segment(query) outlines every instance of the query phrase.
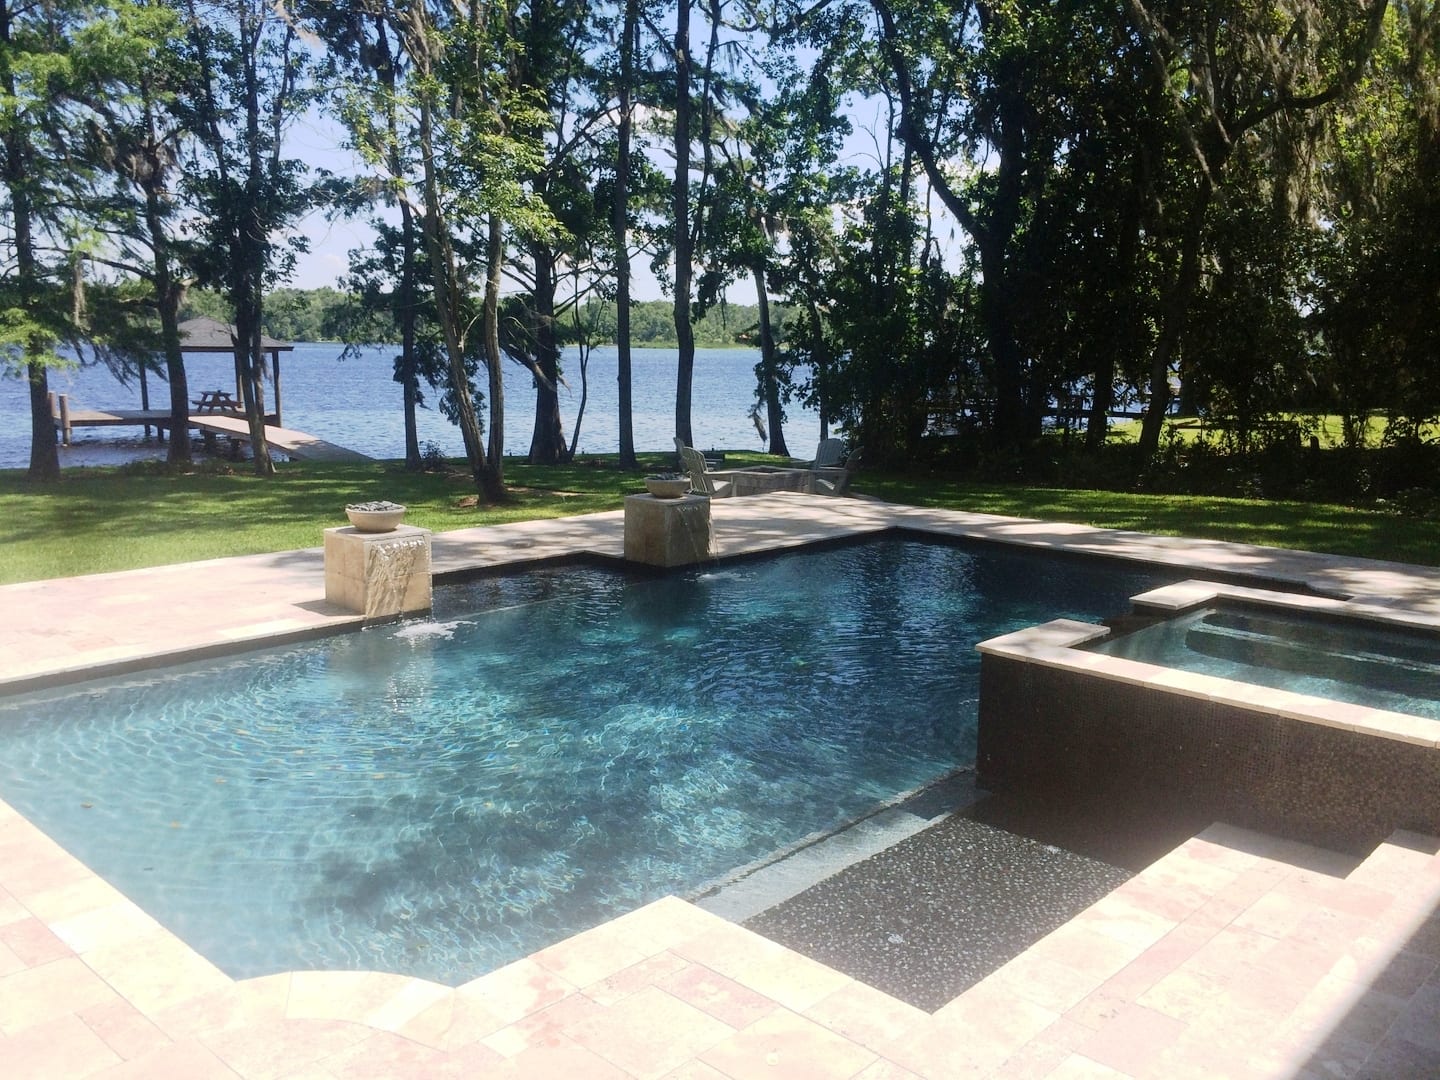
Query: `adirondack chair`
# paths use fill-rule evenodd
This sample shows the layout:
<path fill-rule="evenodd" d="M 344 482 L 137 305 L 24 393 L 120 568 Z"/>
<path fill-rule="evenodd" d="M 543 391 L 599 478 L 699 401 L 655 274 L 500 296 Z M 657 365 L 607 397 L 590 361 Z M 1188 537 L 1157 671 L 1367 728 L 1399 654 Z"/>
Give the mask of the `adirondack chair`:
<path fill-rule="evenodd" d="M 699 451 L 681 444 L 677 438 L 677 448 L 684 470 L 690 476 L 692 492 L 716 498 L 730 497 L 734 492 L 734 485 L 733 481 L 719 479 L 709 472 L 705 459 Z"/>

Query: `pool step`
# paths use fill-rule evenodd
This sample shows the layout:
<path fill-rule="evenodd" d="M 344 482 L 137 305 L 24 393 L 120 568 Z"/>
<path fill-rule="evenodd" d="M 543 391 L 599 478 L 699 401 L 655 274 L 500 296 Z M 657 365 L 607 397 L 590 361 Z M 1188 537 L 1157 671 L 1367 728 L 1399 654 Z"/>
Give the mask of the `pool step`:
<path fill-rule="evenodd" d="M 886 1056 L 925 1077 L 964 1076 L 1259 1077 L 1440 1076 L 1440 839 L 1398 832 L 1363 860 L 1218 823 L 1187 841 L 940 1010 Z"/>

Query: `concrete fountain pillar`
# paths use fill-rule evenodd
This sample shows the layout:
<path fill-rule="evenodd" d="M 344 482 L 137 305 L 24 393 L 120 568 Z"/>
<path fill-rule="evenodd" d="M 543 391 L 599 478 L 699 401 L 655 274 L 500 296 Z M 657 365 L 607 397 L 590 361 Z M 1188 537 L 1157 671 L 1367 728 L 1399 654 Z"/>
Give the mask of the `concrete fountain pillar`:
<path fill-rule="evenodd" d="M 672 567 L 710 562 L 717 556 L 709 496 L 688 494 L 675 498 L 661 498 L 648 494 L 634 494 L 624 499 L 624 555 L 627 560 L 658 567 Z"/>
<path fill-rule="evenodd" d="M 363 615 L 367 622 L 387 620 L 401 615 L 428 612 L 432 605 L 431 576 L 431 530 L 401 525 L 387 532 L 363 532 L 351 526 L 329 528 L 324 531 L 325 593 L 327 601 Z"/>

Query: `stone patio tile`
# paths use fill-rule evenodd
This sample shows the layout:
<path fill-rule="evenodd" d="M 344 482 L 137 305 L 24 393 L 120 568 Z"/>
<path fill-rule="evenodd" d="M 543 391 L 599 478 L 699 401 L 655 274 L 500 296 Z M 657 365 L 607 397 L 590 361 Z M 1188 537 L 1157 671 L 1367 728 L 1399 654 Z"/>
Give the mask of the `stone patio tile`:
<path fill-rule="evenodd" d="M 440 999 L 411 1018 L 397 1029 L 396 1033 L 434 1048 L 450 1050 L 474 1044 L 504 1027 L 506 1023 L 479 997 L 454 992 Z"/>
<path fill-rule="evenodd" d="M 567 1033 L 569 1028 L 590 1018 L 605 1014 L 605 1008 L 583 994 L 572 994 L 545 1008 L 530 1014 L 485 1036 L 481 1041 L 504 1058 L 513 1057 L 528 1049 L 540 1047 L 558 1048 L 571 1047 L 578 1045 Z"/>
<path fill-rule="evenodd" d="M 166 930 L 159 931 L 114 945 L 102 946 L 83 955 L 84 962 L 141 1010 L 152 1014 L 231 985 L 232 981 L 211 963 Z"/>
<path fill-rule="evenodd" d="M 29 966 L 25 963 L 7 946 L 0 944 L 0 978 L 24 970 Z"/>
<path fill-rule="evenodd" d="M 28 917 L 0 926 L 0 942 L 26 967 L 36 967 L 54 960 L 74 955 L 76 951 L 55 935 L 45 923 L 35 917 Z"/>
<path fill-rule="evenodd" d="M 930 1018 L 926 1012 L 860 982 L 852 982 L 805 1010 L 804 1015 L 852 1041 L 873 1050 L 893 1041 Z"/>
<path fill-rule="evenodd" d="M 1417 876 L 1429 874 L 1433 857 L 1422 851 L 1396 844 L 1382 843 L 1347 877 L 1348 881 L 1394 895 L 1403 894 L 1416 883 Z"/>
<path fill-rule="evenodd" d="M 1185 1023 L 1158 1011 L 1133 1003 L 1122 1007 L 1111 1021 L 1084 1041 L 1077 1049 L 1079 1054 L 1113 1069 L 1134 1075 L 1143 1072 L 1157 1056 L 1176 1041 L 1186 1029 Z"/>
<path fill-rule="evenodd" d="M 1357 882 L 1335 879 L 1309 871 L 1302 871 L 1286 878 L 1277 884 L 1273 891 L 1332 910 L 1370 919 L 1380 916 L 1392 906 L 1395 898 L 1392 894 Z"/>
<path fill-rule="evenodd" d="M 118 997 L 114 1000 L 89 1007 L 79 1012 L 79 1018 L 124 1060 L 129 1060 L 170 1045 L 172 1040 L 129 1002 Z"/>
<path fill-rule="evenodd" d="M 610 1005 L 647 987 L 661 984 L 692 966 L 689 962 L 669 951 L 664 950 L 584 989 L 585 996 L 603 1005 Z"/>
<path fill-rule="evenodd" d="M 86 953 L 105 946 L 118 945 L 152 934 L 162 928 L 157 921 L 132 902 L 122 898 L 111 904 L 51 922 L 55 934 L 75 953 Z"/>
<path fill-rule="evenodd" d="M 567 1033 L 575 1042 L 641 1080 L 654 1080 L 694 1058 L 699 1058 L 711 1047 L 735 1033 L 733 1028 L 710 1015 L 652 986 L 566 1028 Z"/>
<path fill-rule="evenodd" d="M 1053 932 L 1031 947 L 1035 954 L 1094 977 L 1097 985 L 1119 972 L 1143 953 L 1144 947 L 1100 932 L 1081 922 L 1072 921 Z"/>
<path fill-rule="evenodd" d="M 240 1075 L 219 1059 L 212 1051 L 197 1040 L 188 1039 L 155 1050 L 140 1057 L 106 1069 L 96 1074 L 93 1080 L 235 1080 Z"/>
<path fill-rule="evenodd" d="M 390 1032 L 378 1032 L 320 1061 L 319 1066 L 328 1073 L 345 1080 L 446 1080 L 471 1076 L 504 1060 L 501 1055 L 481 1045 L 472 1045 L 453 1054 L 423 1045 Z"/>
<path fill-rule="evenodd" d="M 1323 949 L 1337 959 L 1345 953 L 1351 942 L 1365 933 L 1373 926 L 1373 919 L 1322 906 L 1312 908 L 1284 940 Z"/>
<path fill-rule="evenodd" d="M 247 1080 L 273 1080 L 313 1064 L 320 1063 L 347 1048 L 372 1036 L 374 1031 L 362 1025 L 330 1020 L 286 1019 L 256 1027 L 237 1027 L 202 1037 L 200 1041 L 225 1064 Z"/>
<path fill-rule="evenodd" d="M 1288 988 L 1286 1012 L 1290 1012 L 1313 986 L 1333 970 L 1337 958 L 1334 950 L 1298 940 L 1285 940 L 1277 943 L 1252 964 L 1240 965 L 1240 973 L 1234 981 L 1231 991 L 1232 996 L 1243 1002 L 1252 989 L 1262 989 L 1259 981 L 1251 976 L 1250 967 L 1261 969 L 1267 978 Z"/>
<path fill-rule="evenodd" d="M 1141 949 L 1148 949 L 1182 922 L 1178 919 L 1170 919 L 1124 896 L 1111 894 L 1092 904 L 1077 916 L 1080 923 L 1128 945 L 1134 945 Z"/>
<path fill-rule="evenodd" d="M 359 1020 L 380 1030 L 395 1031 L 439 1000 L 454 993 L 451 989 L 440 985 L 391 973 L 302 971 L 292 973 L 285 1014 L 287 1018 Z"/>
<path fill-rule="evenodd" d="M 1291 1011 L 1281 1028 L 1276 1033 L 1278 1037 L 1302 1037 L 1318 1041 L 1334 1032 L 1373 1046 L 1381 1040 L 1404 1009 L 1409 999 L 1360 986 L 1330 974 L 1321 979 Z"/>
<path fill-rule="evenodd" d="M 661 1080 L 729 1080 L 723 1073 L 701 1061 L 692 1060 L 666 1074 Z"/>
<path fill-rule="evenodd" d="M 1436 971 L 1440 964 L 1435 958 L 1367 938 L 1358 938 L 1331 968 L 1332 973 L 1357 983 L 1400 996 L 1408 997 L 1417 991 Z"/>
<path fill-rule="evenodd" d="M 1198 924 L 1182 923 L 1149 948 L 1133 961 L 1101 985 L 1100 990 L 1125 1001 L 1133 1001 L 1160 980 L 1188 961 L 1215 936 L 1217 930 Z"/>
<path fill-rule="evenodd" d="M 1398 1037 L 1433 1051 L 1440 1052 L 1440 981 L 1432 980 L 1415 993 L 1407 1003 L 1386 1034 L 1386 1038 Z"/>
<path fill-rule="evenodd" d="M 92 1075 L 119 1062 L 119 1056 L 77 1017 L 61 1013 L 0 1041 L 0 1074 L 9 1080 L 75 1080 Z M 0 999 L 5 992 L 0 988 Z"/>
<path fill-rule="evenodd" d="M 0 928 L 17 921 L 31 917 L 31 912 L 23 905 L 4 887 L 0 885 Z M 9 809 L 4 803 L 0 800 L 0 813 Z"/>
<path fill-rule="evenodd" d="M 675 949 L 681 956 L 714 970 L 792 1010 L 800 1013 L 851 981 L 848 976 L 738 926 L 723 924 L 708 933 L 684 943 Z"/>
<path fill-rule="evenodd" d="M 1048 1080 L 1127 1080 L 1131 1075 L 1079 1054 L 1070 1054 L 1048 1076 Z"/>
<path fill-rule="evenodd" d="M 1265 935 L 1276 940 L 1288 937 L 1313 909 L 1313 904 L 1277 890 L 1272 890 L 1252 903 L 1243 913 L 1234 918 L 1233 927 Z"/>
<path fill-rule="evenodd" d="M 880 1049 L 883 1056 L 931 1080 L 988 1075 L 1060 1019 L 1057 1014 L 1032 1003 L 995 983 L 979 983 L 898 1039 Z"/>
<path fill-rule="evenodd" d="M 508 1024 L 548 1006 L 577 991 L 575 986 L 530 958 L 524 958 L 489 973 L 461 986 L 456 992 L 457 996 L 479 1003 L 503 1024 Z"/>
<path fill-rule="evenodd" d="M 855 1080 L 923 1080 L 918 1075 L 882 1057 L 856 1074 Z"/>
<path fill-rule="evenodd" d="M 1051 1075 L 1074 1051 L 1036 1039 L 1025 1044 L 999 1067 L 993 1075 L 1009 1080 L 1040 1080 Z"/>
<path fill-rule="evenodd" d="M 1412 929 L 1404 942 L 1404 947 L 1408 951 L 1440 960 L 1440 914 L 1432 914 Z"/>
<path fill-rule="evenodd" d="M 770 1013 L 776 1007 L 773 1000 L 701 964 L 687 964 L 685 968 L 657 981 L 655 985 L 660 989 L 719 1020 L 733 1029 L 741 1029 Z"/>
<path fill-rule="evenodd" d="M 1183 842 L 1167 857 L 1182 858 L 1208 863 L 1240 873 L 1253 867 L 1261 861 L 1261 857 L 1245 848 L 1257 835 L 1245 829 L 1222 822 L 1216 822 L 1195 836 Z"/>
<path fill-rule="evenodd" d="M 1241 872 L 1181 856 L 1173 857 L 1167 855 L 1142 871 L 1139 877 L 1163 888 L 1174 888 L 1197 891 L 1203 895 L 1213 896 L 1235 881 Z"/>
<path fill-rule="evenodd" d="M 1135 999 L 1137 1003 L 1182 1021 L 1195 1021 L 1225 999 L 1228 981 L 1198 971 L 1187 965 L 1182 965 Z"/>
<path fill-rule="evenodd" d="M 0 844 L 0 866 L 4 866 L 4 880 L 7 890 L 34 914 L 48 919 L 48 913 L 35 901 L 47 893 L 68 886 L 86 884 L 95 880 L 93 873 L 82 863 L 46 839 L 37 842 L 28 838 L 15 843 Z"/>
<path fill-rule="evenodd" d="M 1181 922 L 1195 912 L 1209 899 L 1211 895 L 1193 887 L 1166 887 L 1161 883 L 1141 875 L 1136 875 L 1118 886 L 1110 895 L 1123 897 L 1137 907 L 1175 923 Z"/>
<path fill-rule="evenodd" d="M 665 897 L 619 917 L 608 924 L 610 931 L 632 948 L 647 956 L 666 950 L 672 950 L 681 943 L 727 925 L 726 921 L 692 904 L 674 897 Z"/>
<path fill-rule="evenodd" d="M 783 1007 L 747 1028 L 726 1038 L 701 1055 L 701 1059 L 735 1080 L 783 1077 L 787 1080 L 848 1080 L 878 1059 L 874 1053 Z"/>
<path fill-rule="evenodd" d="M 25 903 L 34 915 L 51 924 L 58 923 L 99 910 L 104 910 L 125 898 L 108 883 L 94 874 L 80 879 L 42 890 L 26 898 Z"/>
<path fill-rule="evenodd" d="M 605 979 L 653 954 L 642 951 L 627 943 L 626 937 L 608 924 L 604 924 L 573 936 L 533 954 L 530 959 L 577 987 L 585 987 Z"/>
<path fill-rule="evenodd" d="M 56 960 L 0 978 L 0 1034 L 13 1036 L 28 1029 L 78 1012 L 92 1006 L 112 1002 L 118 998 L 115 990 L 76 957 Z"/>
<path fill-rule="evenodd" d="M 1429 1045 L 1421 1045 L 1403 1037 L 1393 1036 L 1383 1041 L 1366 1061 L 1363 1069 L 1356 1074 L 1366 1080 L 1394 1080 L 1412 1077 L 1432 1078 L 1440 1075 L 1440 1051 Z"/>
<path fill-rule="evenodd" d="M 524 1051 L 517 1056 L 470 1073 L 469 1080 L 634 1080 L 623 1071 L 592 1052 L 578 1047 L 567 1047 L 559 1049 L 538 1048 Z"/>
<path fill-rule="evenodd" d="M 1057 1013 L 1064 1013 L 1081 1002 L 1104 984 L 1104 976 L 1095 972 L 1077 968 L 1039 953 L 1028 951 L 1014 958 L 987 978 L 994 981 L 1033 1003 Z"/>
<path fill-rule="evenodd" d="M 1226 981 L 1240 963 L 1253 962 L 1267 953 L 1276 943 L 1275 939 L 1254 931 L 1240 928 L 1237 922 L 1216 932 L 1193 952 L 1182 964 L 1185 969 L 1214 977 L 1218 981 Z"/>
<path fill-rule="evenodd" d="M 288 1000 L 291 974 L 285 973 L 233 983 L 173 1006 L 154 1011 L 149 1014 L 161 1030 L 176 1040 L 188 1039 L 203 1033 L 217 1032 L 236 1027 L 263 1027 L 266 1023 L 283 1021 Z"/>

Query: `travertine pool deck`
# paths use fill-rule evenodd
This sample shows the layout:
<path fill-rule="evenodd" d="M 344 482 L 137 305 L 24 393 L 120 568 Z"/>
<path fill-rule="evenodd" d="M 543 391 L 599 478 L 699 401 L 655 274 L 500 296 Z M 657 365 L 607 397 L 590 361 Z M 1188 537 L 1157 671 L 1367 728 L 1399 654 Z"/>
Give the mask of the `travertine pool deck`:
<path fill-rule="evenodd" d="M 1399 833 L 1363 861 L 1219 825 L 1177 848 L 939 1011 L 929 1015 L 678 899 L 660 901 L 455 989 L 389 974 L 304 972 L 233 982 L 11 809 L 0 802 L 0 1077 L 293 1077 L 748 1078 L 1063 1077 L 1440 1076 L 1440 859 L 1434 839 Z M 280 637 L 332 632 L 357 620 L 324 604 L 320 552 L 308 550 L 0 588 L 0 687 Z M 713 505 L 722 558 L 896 528 L 1174 564 L 1195 578 L 1211 572 L 1288 582 L 1376 607 L 1404 606 L 1440 623 L 1440 570 L 1301 553 L 781 493 Z M 587 554 L 620 557 L 622 517 L 617 513 L 442 533 L 433 545 L 437 573 Z"/>

